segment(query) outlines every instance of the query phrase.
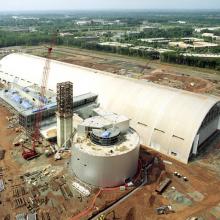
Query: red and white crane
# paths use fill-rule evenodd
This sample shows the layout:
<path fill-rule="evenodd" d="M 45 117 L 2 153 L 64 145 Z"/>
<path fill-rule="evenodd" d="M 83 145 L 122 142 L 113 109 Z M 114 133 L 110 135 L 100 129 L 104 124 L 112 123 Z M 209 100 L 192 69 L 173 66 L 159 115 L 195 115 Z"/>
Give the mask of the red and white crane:
<path fill-rule="evenodd" d="M 46 103 L 46 94 L 50 69 L 51 56 L 56 40 L 58 32 L 58 29 L 53 35 L 49 47 L 47 47 L 47 55 L 41 79 L 40 92 L 39 100 L 38 104 L 38 108 L 37 112 L 35 116 L 35 122 L 32 137 L 32 149 L 28 148 L 27 147 L 23 148 L 23 152 L 22 155 L 24 159 L 29 160 L 34 158 L 38 156 L 38 154 L 35 149 L 36 143 L 39 142 L 40 134 L 40 129 L 42 118 L 42 113 Z"/>

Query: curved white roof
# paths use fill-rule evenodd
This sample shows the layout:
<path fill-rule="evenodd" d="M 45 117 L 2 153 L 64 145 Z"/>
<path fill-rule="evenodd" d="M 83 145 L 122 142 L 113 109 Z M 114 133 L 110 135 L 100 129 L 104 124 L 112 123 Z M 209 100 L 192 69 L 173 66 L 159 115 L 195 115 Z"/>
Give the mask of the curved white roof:
<path fill-rule="evenodd" d="M 97 93 L 99 96 L 99 101 L 102 107 L 106 110 L 125 115 L 131 119 L 131 126 L 138 131 L 141 137 L 141 142 L 165 154 L 171 156 L 171 152 L 177 152 L 177 159 L 187 164 L 193 142 L 196 135 L 206 115 L 213 106 L 219 102 L 219 98 L 197 94 L 158 85 L 144 81 L 131 79 L 96 70 L 86 68 L 52 60 L 48 87 L 54 90 L 56 89 L 56 83 L 68 80 L 74 82 L 74 94 L 78 95 L 89 92 Z M 13 77 L 4 73 L 5 72 L 24 79 L 18 82 L 25 85 L 28 81 L 39 83 L 42 75 L 45 59 L 27 54 L 12 54 L 3 58 L 0 62 L 0 78 L 9 77 L 13 82 Z"/>

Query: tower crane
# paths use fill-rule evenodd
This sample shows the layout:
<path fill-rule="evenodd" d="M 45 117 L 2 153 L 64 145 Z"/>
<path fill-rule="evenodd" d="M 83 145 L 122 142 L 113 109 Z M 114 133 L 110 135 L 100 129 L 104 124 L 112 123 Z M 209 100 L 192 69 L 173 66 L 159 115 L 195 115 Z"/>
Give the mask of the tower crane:
<path fill-rule="evenodd" d="M 41 78 L 40 93 L 37 112 L 35 116 L 35 122 L 33 130 L 32 139 L 32 149 L 28 148 L 23 148 L 23 152 L 22 155 L 24 159 L 29 160 L 34 158 L 38 156 L 38 154 L 35 149 L 37 141 L 38 142 L 39 142 L 40 134 L 40 127 L 42 119 L 42 112 L 45 106 L 46 102 L 46 94 L 48 82 L 49 75 L 50 69 L 51 56 L 56 40 L 59 30 L 57 30 L 52 36 L 51 40 L 50 45 L 51 46 L 47 47 L 47 55 L 44 66 L 43 71 Z"/>

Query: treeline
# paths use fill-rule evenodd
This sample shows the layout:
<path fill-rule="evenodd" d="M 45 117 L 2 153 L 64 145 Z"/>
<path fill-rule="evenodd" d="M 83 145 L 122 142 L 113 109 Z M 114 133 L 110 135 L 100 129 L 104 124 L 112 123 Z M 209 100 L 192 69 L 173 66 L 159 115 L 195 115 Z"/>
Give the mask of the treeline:
<path fill-rule="evenodd" d="M 124 55 L 133 56 L 137 56 L 149 59 L 159 59 L 159 53 L 155 51 L 135 50 L 128 48 L 121 47 L 105 46 L 100 45 L 98 42 L 90 42 L 85 40 L 77 39 L 72 36 L 69 36 L 65 37 L 57 37 L 56 44 L 56 45 L 71 46 L 80 48 L 85 49 L 101 51 L 120 54 Z M 0 31 L 0 47 L 19 46 L 25 45 L 26 46 L 33 46 L 45 44 L 50 44 L 51 40 L 51 34 L 40 32 L 33 33 L 27 32 L 8 32 Z"/>
<path fill-rule="evenodd" d="M 0 31 L 0 47 L 16 46 L 25 45 L 38 45 L 44 43 L 49 43 L 51 40 L 51 36 L 50 34 L 42 33 L 38 33 L 14 32 L 8 32 Z"/>
<path fill-rule="evenodd" d="M 118 47 L 102 45 L 96 42 L 87 42 L 85 41 L 72 38 L 68 38 L 70 39 L 68 41 L 67 38 L 64 38 L 62 44 L 65 46 L 71 46 L 78 47 L 84 49 L 100 51 L 106 52 L 115 53 L 123 55 L 132 56 L 136 56 L 149 59 L 159 59 L 160 55 L 159 52 L 155 51 L 139 50 L 135 50 L 131 48 L 127 47 Z"/>
<path fill-rule="evenodd" d="M 203 68 L 206 68 L 220 70 L 220 58 L 210 58 L 198 57 L 188 56 L 184 56 L 175 52 L 168 52 L 161 54 L 160 59 L 163 62 L 165 62 L 179 64 L 191 66 Z"/>
<path fill-rule="evenodd" d="M 153 60 L 158 59 L 159 59 L 160 55 L 160 53 L 156 51 L 151 51 L 140 49 L 137 50 L 136 48 L 134 51 L 134 49 L 126 47 L 120 47 L 104 46 L 97 44 L 95 47 L 96 50 L 101 51 L 115 53 L 123 55 L 131 56 L 135 56 L 144 58 Z M 91 48 L 86 48 L 89 49 Z"/>
<path fill-rule="evenodd" d="M 212 33 L 217 36 L 220 36 L 220 29 L 213 30 L 205 29 L 200 32 L 202 33 Z"/>
<path fill-rule="evenodd" d="M 135 35 L 136 36 L 131 36 L 127 35 L 125 38 L 126 41 L 128 41 L 139 38 L 178 38 L 187 37 L 191 37 L 193 33 L 193 29 L 189 27 L 183 27 L 181 28 L 177 27 L 173 27 L 175 28 L 159 29 L 150 29 Z"/>
<path fill-rule="evenodd" d="M 216 46 L 218 47 L 214 47 L 202 48 L 188 49 L 190 51 L 194 53 L 204 53 L 215 54 L 219 54 L 220 52 L 220 46 Z"/>

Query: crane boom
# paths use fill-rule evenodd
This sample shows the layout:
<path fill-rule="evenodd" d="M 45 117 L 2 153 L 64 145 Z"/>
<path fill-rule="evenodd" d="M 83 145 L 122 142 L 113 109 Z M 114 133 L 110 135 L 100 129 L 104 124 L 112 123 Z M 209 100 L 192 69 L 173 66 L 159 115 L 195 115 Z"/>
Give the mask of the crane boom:
<path fill-rule="evenodd" d="M 52 39 L 50 45 L 51 46 L 47 48 L 47 55 L 45 63 L 41 80 L 40 96 L 39 98 L 40 100 L 38 108 L 38 111 L 36 115 L 34 130 L 33 143 L 35 143 L 35 141 L 38 141 L 40 136 L 40 126 L 42 119 L 42 111 L 46 103 L 46 92 L 48 84 L 48 81 L 50 69 L 51 56 L 53 49 L 54 44 L 55 46 L 55 42 L 57 35 L 58 31 L 53 34 Z"/>
<path fill-rule="evenodd" d="M 58 29 L 53 35 L 50 43 L 50 47 L 47 48 L 47 56 L 45 62 L 41 79 L 40 93 L 39 96 L 38 108 L 35 119 L 34 130 L 32 137 L 32 149 L 29 149 L 29 151 L 25 151 L 25 149 L 22 154 L 23 158 L 27 160 L 31 159 L 37 156 L 38 155 L 35 149 L 36 143 L 38 140 L 39 142 L 40 134 L 40 127 L 42 119 L 42 110 L 43 110 L 46 103 L 46 94 L 48 82 L 49 75 L 50 69 L 51 56 L 53 49 L 54 44 L 55 46 L 56 37 L 57 39 Z"/>

